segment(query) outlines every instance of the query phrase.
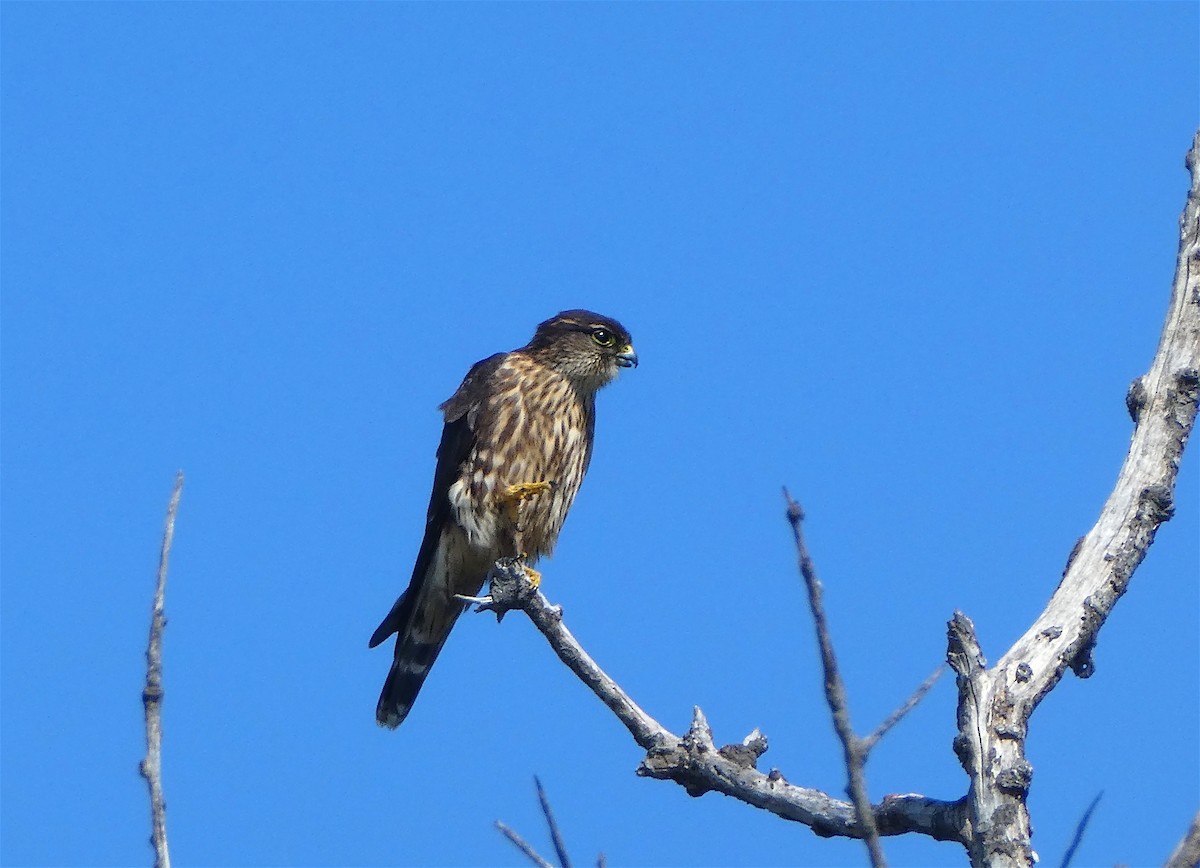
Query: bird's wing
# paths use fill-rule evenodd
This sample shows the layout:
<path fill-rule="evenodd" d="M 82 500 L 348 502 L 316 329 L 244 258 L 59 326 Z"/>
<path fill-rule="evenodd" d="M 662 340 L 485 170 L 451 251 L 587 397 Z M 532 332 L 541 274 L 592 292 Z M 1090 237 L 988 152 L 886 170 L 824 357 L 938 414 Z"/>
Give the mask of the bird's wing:
<path fill-rule="evenodd" d="M 445 421 L 439 448 L 425 531 L 408 589 L 400 597 L 370 639 L 371 648 L 397 633 L 394 658 L 377 705 L 376 716 L 379 724 L 394 729 L 404 720 L 463 607 L 451 597 L 454 588 L 470 576 L 463 572 L 472 558 L 466 536 L 456 524 L 449 498 L 449 490 L 457 480 L 475 444 L 481 406 L 485 406 L 492 377 L 505 358 L 503 353 L 476 363 L 453 396 L 442 405 Z"/>
<path fill-rule="evenodd" d="M 374 648 L 396 632 L 401 634 L 412 617 L 415 605 L 435 558 L 442 532 L 453 519 L 448 493 L 475 443 L 475 415 L 488 393 L 489 381 L 507 354 L 498 353 L 475 364 L 452 396 L 440 406 L 445 421 L 437 453 L 437 461 L 424 534 L 414 566 L 408 589 L 398 599 L 370 638 L 369 647 Z"/>

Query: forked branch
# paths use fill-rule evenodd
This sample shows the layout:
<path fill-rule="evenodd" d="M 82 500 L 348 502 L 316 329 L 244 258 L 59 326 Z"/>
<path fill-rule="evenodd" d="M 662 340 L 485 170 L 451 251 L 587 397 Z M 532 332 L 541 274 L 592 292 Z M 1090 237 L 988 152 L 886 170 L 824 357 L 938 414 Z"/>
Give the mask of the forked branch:
<path fill-rule="evenodd" d="M 1191 174 L 1191 186 L 1182 217 L 1176 272 L 1162 336 L 1148 373 L 1134 381 L 1126 401 L 1135 426 L 1126 460 L 1094 526 L 1072 548 L 1062 579 L 1043 612 L 991 670 L 986 668 L 970 619 L 958 612 L 950 625 L 948 658 L 957 675 L 959 732 L 954 747 L 970 780 L 968 799 L 972 836 L 968 850 L 973 865 L 1030 866 L 1036 861 L 1026 800 L 1033 773 L 1025 748 L 1028 720 L 1037 706 L 1070 668 L 1079 678 L 1091 677 L 1095 670 L 1093 652 L 1099 632 L 1152 543 L 1159 527 L 1172 516 L 1175 484 L 1182 453 L 1195 421 L 1200 380 L 1200 136 L 1198 132 L 1186 162 Z"/>
<path fill-rule="evenodd" d="M 563 835 L 554 814 L 548 797 L 540 779 L 536 775 L 534 778 L 540 807 L 543 813 L 558 862 L 558 868 L 571 868 L 572 863 L 567 852 Z M 527 857 L 536 868 L 553 868 L 553 866 L 513 829 L 500 821 L 495 821 L 495 827 Z M 601 852 L 596 864 L 601 867 L 605 865 L 605 856 Z"/>

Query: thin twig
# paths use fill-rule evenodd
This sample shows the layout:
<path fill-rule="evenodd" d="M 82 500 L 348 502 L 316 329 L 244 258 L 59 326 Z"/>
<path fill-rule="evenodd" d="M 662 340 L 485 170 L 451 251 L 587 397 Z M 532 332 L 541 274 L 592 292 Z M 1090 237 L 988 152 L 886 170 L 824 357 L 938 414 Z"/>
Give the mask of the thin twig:
<path fill-rule="evenodd" d="M 140 773 L 147 782 L 149 791 L 152 825 L 151 842 L 155 852 L 155 868 L 171 868 L 166 829 L 165 802 L 161 779 L 161 744 L 162 740 L 161 707 L 163 697 L 162 674 L 162 639 L 166 622 L 164 614 L 165 587 L 176 516 L 185 477 L 181 470 L 176 477 L 174 487 L 167 509 L 151 616 L 147 654 L 147 674 L 142 699 L 144 705 L 147 753 L 140 765 Z"/>
<path fill-rule="evenodd" d="M 940 664 L 918 687 L 903 704 L 889 715 L 871 734 L 860 740 L 860 745 L 865 755 L 871 751 L 883 736 L 910 712 L 914 709 L 934 685 L 946 669 L 945 664 Z"/>
<path fill-rule="evenodd" d="M 539 778 L 535 776 L 534 778 L 540 805 L 546 820 L 554 847 L 559 861 L 560 868 L 572 868 L 561 833 L 553 813 L 544 788 Z"/>
<path fill-rule="evenodd" d="M 1061 868 L 1068 868 L 1083 837 L 1090 820 L 1102 797 L 1104 791 L 1100 791 L 1088 806 L 1078 824 L 1071 842 L 1063 858 Z"/>
<path fill-rule="evenodd" d="M 501 821 L 495 821 L 494 826 L 527 857 L 538 868 L 555 868 L 551 864 L 538 854 L 535 849 L 517 833 Z"/>
<path fill-rule="evenodd" d="M 815 624 L 824 675 L 826 698 L 832 714 L 835 731 L 842 743 L 848 775 L 848 791 L 863 831 L 863 838 L 868 850 L 872 866 L 880 868 L 886 864 L 866 785 L 864 770 L 866 751 L 864 744 L 854 733 L 851 724 L 845 688 L 838 669 L 823 603 L 823 590 L 805 544 L 802 530 L 803 510 L 785 488 L 783 493 L 787 504 L 787 517 L 793 531 L 800 571 L 804 579 Z"/>

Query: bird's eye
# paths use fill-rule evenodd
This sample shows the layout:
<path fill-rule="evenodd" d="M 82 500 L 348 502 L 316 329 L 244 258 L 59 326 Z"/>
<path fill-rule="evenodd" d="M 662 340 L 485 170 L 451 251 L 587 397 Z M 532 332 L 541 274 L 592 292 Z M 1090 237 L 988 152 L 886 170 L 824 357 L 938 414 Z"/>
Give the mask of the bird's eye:
<path fill-rule="evenodd" d="M 591 333 L 593 340 L 599 345 L 606 348 L 614 346 L 616 341 L 615 337 L 612 332 L 604 328 L 594 328 Z"/>

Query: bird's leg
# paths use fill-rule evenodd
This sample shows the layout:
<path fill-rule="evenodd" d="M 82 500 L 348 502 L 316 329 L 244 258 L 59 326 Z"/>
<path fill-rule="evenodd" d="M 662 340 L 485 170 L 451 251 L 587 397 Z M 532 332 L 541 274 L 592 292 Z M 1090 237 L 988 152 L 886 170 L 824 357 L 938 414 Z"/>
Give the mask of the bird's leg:
<path fill-rule="evenodd" d="M 558 483 L 553 481 L 538 481 L 511 484 L 497 497 L 506 518 L 516 535 L 514 547 L 518 553 L 515 559 L 519 568 L 524 571 L 532 587 L 536 590 L 540 585 L 541 573 L 526 564 L 527 553 L 520 548 L 520 532 L 519 521 L 521 504 L 538 496 L 554 490 Z"/>
<path fill-rule="evenodd" d="M 557 483 L 552 481 L 538 481 L 534 482 L 517 483 L 510 485 L 500 494 L 498 499 L 504 511 L 506 518 L 515 526 L 519 519 L 520 506 L 524 501 L 550 491 L 556 487 Z"/>

